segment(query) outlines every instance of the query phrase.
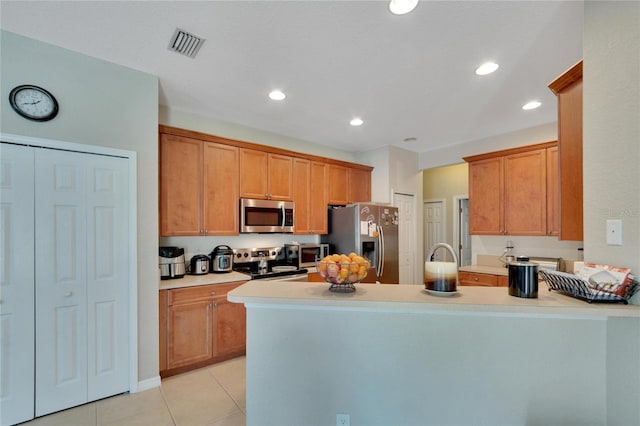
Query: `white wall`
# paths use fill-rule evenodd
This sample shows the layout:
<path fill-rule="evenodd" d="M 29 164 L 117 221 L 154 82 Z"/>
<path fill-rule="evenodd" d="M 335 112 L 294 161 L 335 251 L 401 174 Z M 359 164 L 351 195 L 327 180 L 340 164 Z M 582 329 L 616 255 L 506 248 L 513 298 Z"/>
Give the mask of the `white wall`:
<path fill-rule="evenodd" d="M 557 123 L 553 122 L 508 133 L 432 150 L 420 153 L 419 158 L 419 169 L 426 169 L 456 164 L 461 163 L 463 157 L 490 152 L 527 145 L 550 141 L 557 140 Z M 559 73 L 564 72 L 566 70 L 560 70 Z"/>
<path fill-rule="evenodd" d="M 585 260 L 613 264 L 632 268 L 636 274 L 640 274 L 640 2 L 615 2 L 587 1 L 585 6 L 584 63 L 584 170 L 584 218 Z M 610 246 L 606 244 L 606 223 L 608 219 L 622 219 L 623 246 Z"/>
<path fill-rule="evenodd" d="M 138 376 L 140 380 L 152 379 L 158 376 L 158 265 L 157 261 L 158 233 L 158 170 L 157 125 L 158 83 L 156 76 L 150 75 L 7 32 L 0 31 L 0 49 L 2 53 L 0 83 L 3 106 L 0 110 L 1 132 L 12 134 L 128 150 L 137 152 L 138 260 Z M 46 88 L 56 96 L 60 109 L 58 116 L 50 122 L 33 122 L 18 116 L 8 105 L 7 99 L 11 88 L 21 84 L 34 84 Z"/>

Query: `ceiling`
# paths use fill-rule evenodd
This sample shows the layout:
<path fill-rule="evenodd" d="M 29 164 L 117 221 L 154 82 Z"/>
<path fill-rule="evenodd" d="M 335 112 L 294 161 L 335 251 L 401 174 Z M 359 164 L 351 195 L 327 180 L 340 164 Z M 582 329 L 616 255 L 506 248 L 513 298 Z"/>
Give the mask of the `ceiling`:
<path fill-rule="evenodd" d="M 54 1 L 1 1 L 0 12 L 2 29 L 159 76 L 160 105 L 348 151 L 364 151 L 390 145 L 421 152 L 475 140 L 556 121 L 556 99 L 547 87 L 548 83 L 582 58 L 583 3 L 579 1 L 421 1 L 413 12 L 400 16 L 390 14 L 386 1 Z M 206 39 L 195 60 L 168 50 L 170 39 L 177 27 Z M 501 67 L 492 75 L 476 76 L 473 70 L 487 60 L 496 61 Z M 273 89 L 281 89 L 288 97 L 277 103 L 266 96 Z M 543 103 L 537 110 L 523 111 L 520 106 L 535 98 Z M 361 127 L 350 126 L 348 122 L 356 116 L 365 121 Z"/>

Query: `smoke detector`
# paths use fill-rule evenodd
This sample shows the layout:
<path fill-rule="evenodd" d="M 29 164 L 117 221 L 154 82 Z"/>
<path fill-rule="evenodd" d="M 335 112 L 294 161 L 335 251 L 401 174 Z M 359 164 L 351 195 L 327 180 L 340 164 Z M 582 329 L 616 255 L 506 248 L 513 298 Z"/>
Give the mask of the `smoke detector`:
<path fill-rule="evenodd" d="M 169 45 L 169 50 L 171 50 L 194 59 L 196 55 L 206 40 L 183 30 L 176 28 Z"/>

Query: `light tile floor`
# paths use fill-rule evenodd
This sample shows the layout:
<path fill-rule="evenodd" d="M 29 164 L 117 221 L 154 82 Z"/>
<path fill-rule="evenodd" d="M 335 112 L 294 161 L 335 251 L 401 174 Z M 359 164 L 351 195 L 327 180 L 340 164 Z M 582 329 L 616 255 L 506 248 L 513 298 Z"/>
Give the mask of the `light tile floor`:
<path fill-rule="evenodd" d="M 245 426 L 245 392 L 245 357 L 240 357 L 162 380 L 161 387 L 133 394 L 123 394 L 38 418 L 22 424 L 30 426 L 196 426 Z"/>

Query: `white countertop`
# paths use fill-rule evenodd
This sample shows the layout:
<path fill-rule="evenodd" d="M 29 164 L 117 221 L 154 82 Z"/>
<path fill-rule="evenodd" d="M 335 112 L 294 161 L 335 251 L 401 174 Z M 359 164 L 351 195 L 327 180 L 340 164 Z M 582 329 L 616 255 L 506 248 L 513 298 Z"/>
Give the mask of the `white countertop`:
<path fill-rule="evenodd" d="M 232 282 L 245 281 L 249 280 L 249 275 L 233 271 L 232 272 L 222 273 L 211 273 L 203 275 L 185 275 L 183 278 L 166 280 L 160 280 L 159 286 L 159 290 L 163 290 L 187 287 L 214 284 L 219 284 Z"/>
<path fill-rule="evenodd" d="M 640 317 L 640 306 L 608 303 L 590 303 L 558 293 L 548 291 L 546 284 L 541 282 L 537 298 L 528 299 L 509 296 L 507 287 L 476 287 L 470 286 L 460 287 L 456 295 L 448 297 L 436 296 L 427 293 L 422 285 L 402 285 L 356 284 L 356 292 L 346 294 L 329 292 L 329 284 L 301 282 L 268 282 L 251 281 L 231 291 L 228 295 L 228 300 L 232 302 L 259 305 L 284 305 L 378 309 L 401 311 L 461 312 L 567 316 L 614 317 Z"/>

